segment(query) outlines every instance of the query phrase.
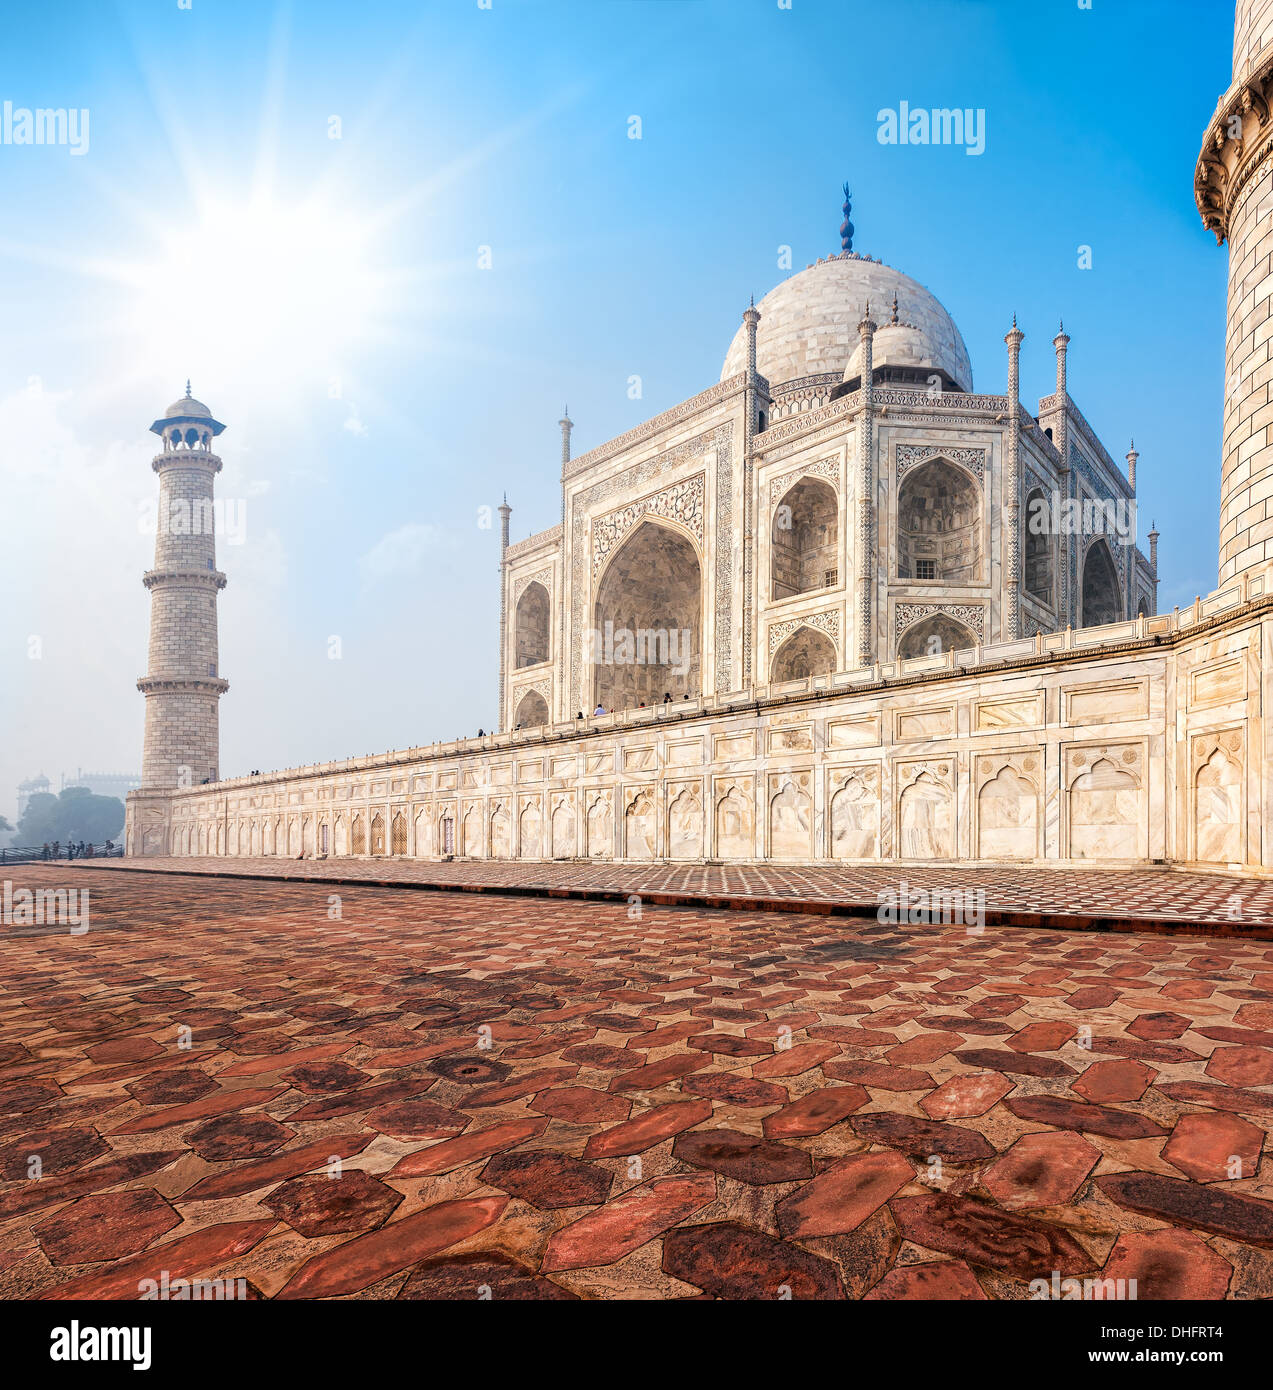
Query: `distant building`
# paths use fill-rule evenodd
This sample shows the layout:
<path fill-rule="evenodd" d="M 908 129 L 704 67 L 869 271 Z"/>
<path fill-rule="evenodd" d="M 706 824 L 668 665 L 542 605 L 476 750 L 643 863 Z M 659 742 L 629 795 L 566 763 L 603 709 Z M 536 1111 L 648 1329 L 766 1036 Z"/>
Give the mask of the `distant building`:
<path fill-rule="evenodd" d="M 141 785 L 140 774 L 113 772 L 86 772 L 78 769 L 74 777 L 63 774 L 61 780 L 61 790 L 71 787 L 84 787 L 96 795 L 119 798 L 123 802 L 128 793 Z M 34 783 L 23 783 L 24 787 L 30 785 L 35 790 L 49 790 L 48 783 L 45 778 L 43 788 L 35 787 Z"/>
<path fill-rule="evenodd" d="M 36 777 L 28 779 L 20 783 L 17 788 L 18 804 L 18 816 L 19 820 L 24 814 L 32 796 L 52 791 L 49 779 L 42 773 Z"/>

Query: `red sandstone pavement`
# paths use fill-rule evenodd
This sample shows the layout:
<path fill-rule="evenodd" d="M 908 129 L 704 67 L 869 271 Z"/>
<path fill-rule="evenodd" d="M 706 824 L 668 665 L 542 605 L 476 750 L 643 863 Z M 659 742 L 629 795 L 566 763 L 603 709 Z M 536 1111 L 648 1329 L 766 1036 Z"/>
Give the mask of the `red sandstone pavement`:
<path fill-rule="evenodd" d="M 709 906 L 733 905 L 819 912 L 876 908 L 882 889 L 985 891 L 986 922 L 1010 925 L 1057 925 L 1132 930 L 1171 930 L 1186 927 L 1210 935 L 1273 936 L 1273 880 L 1174 870 L 1075 870 L 1009 865 L 985 869 L 954 864 L 930 867 L 892 865 L 668 864 L 457 860 L 443 863 L 401 858 L 308 859 L 175 857 L 94 861 L 98 865 L 122 872 L 171 872 L 402 885 L 579 898 L 624 898 L 636 892 L 648 901 Z"/>
<path fill-rule="evenodd" d="M 0 1297 L 136 1298 L 142 1279 L 238 1278 L 254 1296 L 277 1298 L 474 1298 L 485 1284 L 496 1298 L 1024 1298 L 1036 1277 L 1135 1277 L 1140 1299 L 1273 1298 L 1273 1168 L 1265 1150 L 1273 1113 L 1273 945 L 1255 941 L 1012 928 L 896 927 L 862 918 L 621 904 L 136 873 L 63 865 L 10 869 L 15 886 L 90 888 L 90 931 L 7 926 L 0 997 Z"/>

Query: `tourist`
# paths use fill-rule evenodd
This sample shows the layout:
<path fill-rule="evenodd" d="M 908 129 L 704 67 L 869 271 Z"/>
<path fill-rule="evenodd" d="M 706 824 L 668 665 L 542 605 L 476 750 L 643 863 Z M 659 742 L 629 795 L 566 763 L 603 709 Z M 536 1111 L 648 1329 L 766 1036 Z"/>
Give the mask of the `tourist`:
<path fill-rule="evenodd" d="M 582 710 L 578 711 L 576 716 L 577 720 L 582 720 L 584 716 Z"/>
<path fill-rule="evenodd" d="M 48 861 L 50 857 L 50 846 L 48 842 L 44 842 L 42 849 L 42 858 L 44 861 Z"/>
<path fill-rule="evenodd" d="M 670 692 L 665 692 L 663 699 L 663 703 L 668 703 L 672 702 L 672 696 Z"/>
<path fill-rule="evenodd" d="M 604 715 L 606 712 L 604 708 L 600 703 L 593 712 L 594 717 Z"/>

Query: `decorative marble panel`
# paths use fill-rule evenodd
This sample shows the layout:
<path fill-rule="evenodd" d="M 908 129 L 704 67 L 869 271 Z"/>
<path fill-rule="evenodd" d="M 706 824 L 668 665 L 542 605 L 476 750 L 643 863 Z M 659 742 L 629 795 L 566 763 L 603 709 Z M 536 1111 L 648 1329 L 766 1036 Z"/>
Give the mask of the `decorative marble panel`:
<path fill-rule="evenodd" d="M 906 474 L 914 468 L 935 458 L 942 458 L 965 468 L 984 485 L 986 449 L 971 447 L 952 447 L 940 444 L 905 444 L 899 443 L 894 446 L 895 476 L 896 482 L 900 483 Z"/>
<path fill-rule="evenodd" d="M 947 615 L 971 630 L 979 641 L 985 641 L 985 610 L 983 605 L 928 603 L 899 603 L 894 606 L 894 636 L 899 639 L 904 631 L 915 623 L 934 614 Z"/>
<path fill-rule="evenodd" d="M 978 754 L 974 764 L 974 784 L 976 799 L 977 858 L 1003 860 L 1032 860 L 1040 854 L 1039 829 L 1041 821 L 1041 799 L 1043 755 L 1037 750 L 1022 752 Z"/>
<path fill-rule="evenodd" d="M 592 530 L 592 576 L 594 583 L 609 556 L 617 549 L 640 521 L 646 517 L 661 517 L 675 521 L 690 531 L 698 543 L 701 555 L 704 544 L 704 523 L 705 474 L 699 473 L 672 486 L 595 519 Z"/>
<path fill-rule="evenodd" d="M 771 480 L 769 486 L 769 501 L 771 506 L 799 480 L 804 477 L 818 477 L 829 481 L 838 491 L 840 475 L 840 460 L 836 457 L 832 457 L 788 471 Z"/>
<path fill-rule="evenodd" d="M 770 857 L 778 861 L 808 862 L 812 857 L 813 808 L 811 771 L 769 775 L 769 835 Z"/>
<path fill-rule="evenodd" d="M 881 810 L 880 805 L 880 772 L 877 764 L 833 770 L 828 777 L 830 833 L 830 858 L 846 860 L 874 860 L 880 857 Z"/>
<path fill-rule="evenodd" d="M 1244 733 L 1240 727 L 1195 736 L 1191 743 L 1190 772 L 1194 812 L 1193 837 L 1193 859 L 1204 863 L 1238 864 L 1244 861 Z"/>

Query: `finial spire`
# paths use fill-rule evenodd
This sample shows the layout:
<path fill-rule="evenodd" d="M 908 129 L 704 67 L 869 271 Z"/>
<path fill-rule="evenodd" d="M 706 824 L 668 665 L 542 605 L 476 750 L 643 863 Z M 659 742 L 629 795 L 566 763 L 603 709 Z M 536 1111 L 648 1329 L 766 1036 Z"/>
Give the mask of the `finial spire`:
<path fill-rule="evenodd" d="M 890 324 L 895 326 L 899 323 L 898 315 L 898 300 L 895 292 L 892 300 Z"/>
<path fill-rule="evenodd" d="M 191 383 L 189 377 L 186 382 L 185 399 L 191 399 Z"/>
<path fill-rule="evenodd" d="M 847 182 L 843 184 L 844 200 L 842 208 L 844 220 L 839 228 L 843 253 L 852 252 L 852 243 L 855 229 L 853 223 L 850 219 L 851 209 L 851 191 Z"/>

